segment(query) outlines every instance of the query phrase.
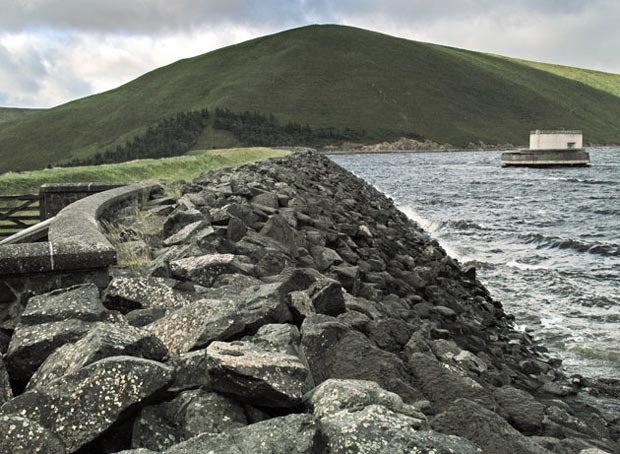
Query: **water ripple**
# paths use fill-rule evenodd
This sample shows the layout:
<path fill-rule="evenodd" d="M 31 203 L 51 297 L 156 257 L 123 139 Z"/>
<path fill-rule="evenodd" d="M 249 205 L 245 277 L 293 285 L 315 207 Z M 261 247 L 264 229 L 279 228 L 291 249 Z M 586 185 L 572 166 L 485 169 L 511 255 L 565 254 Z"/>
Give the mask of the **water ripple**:
<path fill-rule="evenodd" d="M 569 372 L 620 378 L 620 262 L 620 149 L 591 150 L 592 167 L 576 169 L 500 169 L 498 152 L 432 153 L 334 156 L 334 160 L 389 194 L 406 214 L 440 242 L 447 252 L 462 262 L 477 267 L 479 275 L 494 295 L 517 319 L 517 323 L 530 328 L 555 355 L 562 357 Z"/>

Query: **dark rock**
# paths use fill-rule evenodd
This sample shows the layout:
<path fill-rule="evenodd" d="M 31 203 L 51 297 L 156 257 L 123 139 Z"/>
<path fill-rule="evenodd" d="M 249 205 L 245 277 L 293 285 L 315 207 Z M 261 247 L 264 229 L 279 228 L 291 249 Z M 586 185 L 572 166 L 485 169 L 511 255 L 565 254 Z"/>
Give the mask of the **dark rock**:
<path fill-rule="evenodd" d="M 204 299 L 171 312 L 153 323 L 143 328 L 149 332 L 157 336 L 167 348 L 171 355 L 177 355 L 206 345 L 215 340 L 226 340 L 244 331 L 246 326 L 232 301 L 220 300 L 208 300 Z"/>
<path fill-rule="evenodd" d="M 584 435 L 599 440 L 610 439 L 606 423 L 598 416 L 589 415 L 587 418 L 583 415 L 579 418 L 572 414 L 570 410 L 561 408 L 555 405 L 551 405 L 546 408 L 543 423 L 545 434 L 555 436 L 559 438 L 573 437 L 580 438 Z"/>
<path fill-rule="evenodd" d="M 309 370 L 309 366 L 303 349 L 301 346 L 301 336 L 297 326 L 290 324 L 266 324 L 261 327 L 255 335 L 244 339 L 262 349 L 275 352 L 296 356 L 305 367 Z M 306 381 L 306 387 L 309 389 L 314 388 L 315 384 L 311 374 L 308 374 Z"/>
<path fill-rule="evenodd" d="M 324 315 L 314 315 L 306 319 L 301 327 L 302 343 L 315 383 L 318 384 L 330 378 L 354 379 L 375 381 L 383 388 L 398 394 L 408 403 L 420 400 L 423 396 L 408 383 L 408 376 L 404 365 L 400 359 L 392 353 L 386 352 L 376 347 L 361 333 L 349 330 L 346 326 L 332 318 Z"/>
<path fill-rule="evenodd" d="M 247 232 L 247 227 L 243 221 L 234 215 L 230 220 L 227 226 L 227 238 L 232 241 L 236 242 L 243 238 Z"/>
<path fill-rule="evenodd" d="M 292 321 L 292 316 L 286 303 L 283 297 L 282 284 L 278 283 L 247 287 L 235 298 L 236 304 L 236 311 L 242 319 L 246 327 L 249 332 L 254 332 L 267 323 L 286 323 Z"/>
<path fill-rule="evenodd" d="M 359 267 L 355 266 L 333 266 L 331 270 L 341 284 L 350 294 L 355 295 L 359 289 L 360 279 L 360 274 Z"/>
<path fill-rule="evenodd" d="M 307 291 L 314 307 L 315 312 L 319 314 L 323 314 L 335 316 L 345 311 L 346 308 L 341 285 L 336 281 L 326 278 L 324 278 L 316 282 L 309 287 Z"/>
<path fill-rule="evenodd" d="M 278 197 L 276 194 L 269 192 L 264 192 L 252 198 L 251 202 L 259 205 L 276 209 L 279 208 L 279 204 Z"/>
<path fill-rule="evenodd" d="M 366 315 L 369 319 L 374 320 L 380 320 L 383 316 L 381 312 L 381 307 L 377 302 L 371 301 L 364 298 L 358 297 L 354 297 L 350 295 L 345 295 L 345 306 L 347 311 L 356 311 Z"/>
<path fill-rule="evenodd" d="M 415 429 L 427 428 L 426 417 L 412 405 L 405 404 L 399 395 L 382 389 L 376 382 L 364 380 L 328 379 L 315 388 L 304 397 L 304 404 L 318 419 L 345 410 L 352 412 L 361 410 L 370 405 L 380 405 L 391 411 L 408 416 L 417 420 L 417 422 L 410 421 Z"/>
<path fill-rule="evenodd" d="M 309 269 L 297 269 L 280 277 L 282 284 L 280 291 L 282 295 L 287 295 L 292 292 L 304 290 L 306 294 L 306 297 L 298 293 L 289 297 L 289 305 L 294 316 L 297 322 L 302 322 L 305 317 L 313 313 L 318 313 L 336 316 L 346 310 L 342 287 L 338 282 L 319 273 L 315 270 Z"/>
<path fill-rule="evenodd" d="M 172 446 L 202 433 L 219 433 L 247 425 L 244 407 L 230 398 L 202 390 L 194 390 L 181 393 L 169 402 L 144 407 L 134 423 L 132 444 L 133 448 L 146 448 L 156 451 L 162 451 Z"/>
<path fill-rule="evenodd" d="M 408 363 L 409 369 L 426 397 L 439 409 L 444 409 L 450 405 L 458 398 L 467 398 L 475 401 L 488 408 L 495 409 L 494 399 L 485 388 L 471 378 L 458 374 L 456 369 L 441 363 L 429 355 L 415 353 L 409 357 Z"/>
<path fill-rule="evenodd" d="M 87 284 L 65 289 L 58 290 L 31 298 L 21 316 L 20 321 L 21 325 L 35 325 L 45 323 L 61 321 L 69 319 L 88 321 L 100 321 L 106 318 L 107 313 L 106 309 L 102 304 L 99 295 L 99 289 L 93 284 Z"/>
<path fill-rule="evenodd" d="M 104 292 L 104 305 L 109 308 L 125 313 L 138 309 L 175 309 L 186 305 L 196 300 L 196 295 L 192 293 L 175 289 L 174 285 L 179 282 L 169 279 L 153 277 L 148 278 L 140 277 L 114 277 Z"/>
<path fill-rule="evenodd" d="M 291 415 L 275 418 L 253 424 L 242 428 L 234 429 L 218 434 L 202 434 L 169 449 L 165 454 L 239 454 L 244 453 L 277 454 L 319 454 L 327 452 L 324 441 L 318 426 L 313 417 L 309 415 L 291 414 Z"/>
<path fill-rule="evenodd" d="M 458 399 L 444 411 L 431 421 L 433 429 L 444 433 L 458 435 L 471 441 L 481 448 L 483 453 L 522 454 L 551 454 L 551 452 L 543 448 L 520 433 L 506 422 L 502 417 L 472 401 L 465 399 Z"/>
<path fill-rule="evenodd" d="M 203 231 L 203 237 L 206 233 L 206 231 L 212 232 L 214 231 L 212 227 L 210 227 L 209 223 L 203 220 L 198 220 L 200 221 L 193 222 L 185 226 L 172 235 L 167 238 L 163 241 L 164 246 L 171 246 L 183 243 L 188 243 L 192 237 L 196 235 L 199 232 Z"/>
<path fill-rule="evenodd" d="M 340 256 L 335 250 L 321 246 L 315 246 L 310 249 L 310 251 L 318 270 L 322 272 L 327 270 L 333 265 L 339 265 L 343 263 L 343 260 Z"/>
<path fill-rule="evenodd" d="M 252 274 L 253 270 L 252 266 L 245 263 L 237 256 L 230 254 L 208 254 L 200 256 L 181 259 L 170 262 L 170 268 L 172 275 L 176 277 L 193 281 L 201 285 L 211 286 L 217 277 L 223 274 Z"/>
<path fill-rule="evenodd" d="M 162 318 L 166 314 L 166 310 L 162 308 L 152 308 L 148 309 L 140 309 L 134 310 L 125 315 L 128 324 L 134 327 L 143 327 L 152 323 Z"/>
<path fill-rule="evenodd" d="M 285 267 L 290 264 L 290 260 L 287 255 L 280 251 L 275 250 L 273 251 L 267 251 L 262 256 L 256 265 L 256 275 L 261 278 L 263 277 L 276 275 L 282 272 Z"/>
<path fill-rule="evenodd" d="M 307 390 L 307 379 L 309 372 L 307 368 L 297 356 L 262 349 L 250 343 L 237 341 L 232 343 L 216 342 L 211 343 L 207 349 L 209 374 L 212 389 L 227 394 L 254 405 L 270 407 L 293 407 L 299 404 L 303 395 Z"/>
<path fill-rule="evenodd" d="M 168 385 L 173 380 L 173 370 L 165 365 L 149 360 L 130 357 L 113 357 L 102 360 L 80 369 L 72 374 L 64 376 L 50 383 L 27 392 L 13 399 L 0 408 L 0 413 L 4 415 L 15 413 L 37 422 L 55 434 L 62 440 L 68 451 L 72 452 L 94 439 L 106 430 L 126 411 Z"/>
<path fill-rule="evenodd" d="M 297 257 L 298 240 L 295 231 L 290 226 L 284 217 L 280 215 L 272 215 L 268 220 L 260 232 L 263 235 L 272 239 L 282 244 L 286 251 L 294 257 Z"/>
<path fill-rule="evenodd" d="M 171 276 L 169 264 L 172 261 L 183 258 L 202 255 L 204 252 L 197 244 L 187 244 L 185 245 L 178 245 L 160 249 L 155 252 L 155 258 L 149 263 L 143 267 L 146 276 L 159 277 L 169 277 Z"/>
<path fill-rule="evenodd" d="M 170 358 L 167 364 L 175 370 L 175 380 L 170 386 L 170 391 L 177 391 L 198 388 L 210 389 L 211 381 L 208 372 L 208 358 L 206 349 L 203 349 L 179 354 Z"/>
<path fill-rule="evenodd" d="M 394 412 L 381 405 L 370 405 L 360 410 L 354 411 L 341 411 L 321 418 L 321 424 L 326 434 L 328 441 L 329 453 L 334 454 L 367 453 L 380 454 L 405 454 L 421 452 L 443 454 L 451 454 L 457 452 L 461 454 L 473 454 L 477 452 L 476 447 L 466 440 L 458 437 L 446 435 L 434 432 L 416 430 L 417 420 L 408 416 Z"/>
<path fill-rule="evenodd" d="M 256 334 L 251 337 L 247 338 L 249 342 L 265 350 L 289 354 L 297 357 L 301 359 L 305 357 L 301 344 L 301 336 L 297 326 L 290 324 L 265 324 L 259 328 Z"/>
<path fill-rule="evenodd" d="M 167 349 L 155 335 L 140 329 L 125 325 L 102 323 L 97 325 L 78 341 L 72 344 L 65 344 L 54 351 L 45 361 L 33 376 L 30 381 L 27 388 L 30 389 L 44 385 L 61 376 L 73 373 L 82 367 L 107 357 L 118 356 L 133 356 L 160 361 L 167 355 Z"/>
<path fill-rule="evenodd" d="M 94 323 L 77 320 L 68 320 L 29 326 L 18 326 L 12 338 L 6 358 L 8 370 L 12 380 L 26 384 L 32 375 L 52 352 L 64 344 L 75 342 L 81 338 L 93 327 Z"/>
<path fill-rule="evenodd" d="M 10 336 L 0 328 L 0 354 L 6 354 L 7 351 L 9 346 L 10 340 Z"/>
<path fill-rule="evenodd" d="M 409 340 L 415 328 L 402 320 L 391 318 L 387 318 L 382 320 L 374 320 L 369 322 L 366 326 L 365 330 L 370 340 L 374 341 L 379 348 L 396 353 L 400 352 Z"/>
<path fill-rule="evenodd" d="M 541 433 L 544 414 L 544 406 L 533 398 L 531 395 L 524 391 L 515 388 L 511 386 L 504 386 L 494 390 L 493 396 L 500 406 L 506 412 L 508 422 L 519 431 L 527 435 L 535 435 Z"/>
<path fill-rule="evenodd" d="M 7 371 L 4 362 L 0 354 L 0 406 L 12 398 L 13 394 Z"/>
<path fill-rule="evenodd" d="M 166 219 L 163 228 L 164 237 L 167 238 L 180 230 L 187 225 L 200 221 L 208 221 L 203 213 L 194 208 L 186 209 L 188 208 L 177 207 Z"/>
<path fill-rule="evenodd" d="M 66 448 L 60 439 L 52 432 L 36 422 L 14 414 L 0 416 L 0 452 L 7 454 L 33 454 L 37 453 L 46 454 L 65 454 Z"/>

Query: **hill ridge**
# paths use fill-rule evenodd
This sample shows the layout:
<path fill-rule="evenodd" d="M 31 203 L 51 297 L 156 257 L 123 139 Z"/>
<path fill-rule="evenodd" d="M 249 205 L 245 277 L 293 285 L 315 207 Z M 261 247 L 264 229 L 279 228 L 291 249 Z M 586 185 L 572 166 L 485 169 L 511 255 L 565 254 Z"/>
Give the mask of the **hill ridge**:
<path fill-rule="evenodd" d="M 409 133 L 418 134 L 436 142 L 460 145 L 481 140 L 487 143 L 525 143 L 529 129 L 550 128 L 583 129 L 586 141 L 601 144 L 620 143 L 620 98 L 612 93 L 617 84 L 620 94 L 620 75 L 604 73 L 592 79 L 591 71 L 551 66 L 428 43 L 418 42 L 352 27 L 333 25 L 313 25 L 285 31 L 233 45 L 173 63 L 149 72 L 117 88 L 36 113 L 0 128 L 0 171 L 42 167 L 50 163 L 91 156 L 143 133 L 163 118 L 185 111 L 222 108 L 271 114 L 283 123 L 290 121 L 315 127 L 349 128 L 367 133 L 366 141 L 392 140 Z M 225 140 L 216 133 L 209 142 L 212 146 L 222 146 Z"/>

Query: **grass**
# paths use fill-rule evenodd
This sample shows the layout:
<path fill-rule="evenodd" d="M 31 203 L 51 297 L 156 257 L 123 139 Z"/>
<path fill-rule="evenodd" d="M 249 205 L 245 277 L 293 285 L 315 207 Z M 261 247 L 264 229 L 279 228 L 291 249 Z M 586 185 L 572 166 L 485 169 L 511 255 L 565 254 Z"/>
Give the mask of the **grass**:
<path fill-rule="evenodd" d="M 194 151 L 190 154 L 178 157 L 160 159 L 138 160 L 117 164 L 64 168 L 58 168 L 21 172 L 10 172 L 0 176 L 0 195 L 36 194 L 43 183 L 95 182 L 128 182 L 154 179 L 166 182 L 173 182 L 179 180 L 189 180 L 196 177 L 202 172 L 226 166 L 231 166 L 258 161 L 264 159 L 283 156 L 290 153 L 284 150 L 277 150 L 269 148 L 239 148 L 235 149 Z"/>
<path fill-rule="evenodd" d="M 253 40 L 165 66 L 116 89 L 33 114 L 0 127 L 0 170 L 43 168 L 46 164 L 89 155 L 122 142 L 163 118 L 180 111 L 216 107 L 272 113 L 281 121 L 292 121 L 313 126 L 365 130 L 370 138 L 380 140 L 413 131 L 437 142 L 464 145 L 471 142 L 526 144 L 530 129 L 583 129 L 586 141 L 603 144 L 620 143 L 620 98 L 616 89 L 618 76 L 579 69 L 540 64 L 407 40 L 349 27 L 326 25 L 305 27 Z M 208 130 L 199 141 L 200 147 L 237 146 L 235 138 Z"/>
<path fill-rule="evenodd" d="M 43 110 L 41 109 L 16 108 L 6 108 L 0 107 L 0 125 L 7 122 L 21 119 L 29 115 L 38 112 Z"/>
<path fill-rule="evenodd" d="M 151 259 L 150 249 L 147 243 L 148 239 L 144 232 L 139 229 L 106 221 L 102 221 L 101 223 L 106 236 L 117 252 L 117 265 L 122 268 L 128 268 L 132 270 L 135 275 L 140 275 L 140 271 L 141 267 L 149 263 Z M 137 208 L 136 213 L 136 217 L 140 216 L 141 211 Z"/>

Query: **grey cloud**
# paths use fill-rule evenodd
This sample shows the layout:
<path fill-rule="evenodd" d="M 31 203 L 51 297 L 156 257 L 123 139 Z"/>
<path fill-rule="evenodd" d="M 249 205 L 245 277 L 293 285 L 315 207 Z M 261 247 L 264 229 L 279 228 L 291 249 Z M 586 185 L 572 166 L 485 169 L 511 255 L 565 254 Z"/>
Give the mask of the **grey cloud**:
<path fill-rule="evenodd" d="M 261 25 L 294 23 L 305 19 L 304 1 L 298 0 L 287 1 L 275 0 L 252 1 L 248 0 L 148 0 L 141 1 L 113 0 L 23 0 L 16 5 L 15 0 L 0 0 L 0 27 L 5 31 L 21 31 L 36 28 L 68 29 L 82 31 L 105 32 L 142 33 L 181 31 L 205 25 L 220 26 L 227 24 L 244 24 Z"/>

